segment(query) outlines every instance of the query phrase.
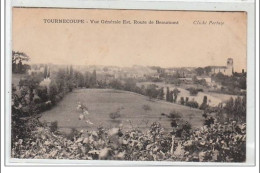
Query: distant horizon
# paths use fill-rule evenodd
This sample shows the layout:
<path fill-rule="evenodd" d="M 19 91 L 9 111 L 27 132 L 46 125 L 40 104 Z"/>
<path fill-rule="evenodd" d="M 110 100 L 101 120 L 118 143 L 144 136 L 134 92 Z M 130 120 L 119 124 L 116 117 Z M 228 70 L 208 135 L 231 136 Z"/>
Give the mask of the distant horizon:
<path fill-rule="evenodd" d="M 174 66 L 168 67 L 164 67 L 156 65 L 149 66 L 145 65 L 137 65 L 135 64 L 131 66 L 125 66 L 109 65 L 90 65 L 74 64 L 65 64 L 49 63 L 27 63 L 30 65 L 44 65 L 48 64 L 60 66 L 80 66 L 85 67 L 83 66 L 87 67 L 91 66 L 104 67 L 112 67 L 127 68 L 131 68 L 135 66 L 148 67 L 148 68 L 153 67 L 159 67 L 164 69 L 179 68 L 197 68 L 214 67 L 221 67 L 225 65 L 218 65 L 220 66 L 214 65 L 200 66 L 194 67 L 196 66 L 191 67 L 193 66 L 182 66 L 178 67 Z M 241 70 L 247 71 L 247 69 L 243 69 Z M 233 70 L 236 72 L 240 72 L 242 71 L 237 71 Z"/>

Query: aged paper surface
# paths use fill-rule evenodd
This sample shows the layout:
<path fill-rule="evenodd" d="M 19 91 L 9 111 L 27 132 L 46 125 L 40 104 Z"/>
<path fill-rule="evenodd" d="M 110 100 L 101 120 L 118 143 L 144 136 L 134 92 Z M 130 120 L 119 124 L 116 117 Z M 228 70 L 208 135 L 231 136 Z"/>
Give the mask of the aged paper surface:
<path fill-rule="evenodd" d="M 233 57 L 235 69 L 239 72 L 246 67 L 246 20 L 247 16 L 245 12 L 195 12 L 173 11 L 126 10 L 65 9 L 15 8 L 13 11 L 13 48 L 18 50 L 22 49 L 32 55 L 38 55 L 31 61 L 37 63 L 44 63 L 48 62 L 59 63 L 64 63 L 65 58 L 68 64 L 72 63 L 91 65 L 95 64 L 100 65 L 111 65 L 130 66 L 136 64 L 152 66 L 157 65 L 168 67 L 174 66 L 179 67 L 186 66 L 197 67 L 195 66 L 224 65 L 227 58 Z M 70 23 L 53 23 L 56 20 L 64 20 Z M 80 21 L 80 23 L 71 23 L 70 19 Z M 169 22 L 170 24 L 163 24 L 163 22 Z M 152 20 L 153 24 L 148 23 Z"/>
<path fill-rule="evenodd" d="M 183 11 L 129 10 L 80 9 L 32 8 L 13 8 L 12 35 L 12 82 L 13 86 L 12 99 L 12 158 L 35 159 L 115 160 L 162 161 L 203 162 L 246 162 L 246 112 L 247 46 L 247 12 L 205 12 Z"/>

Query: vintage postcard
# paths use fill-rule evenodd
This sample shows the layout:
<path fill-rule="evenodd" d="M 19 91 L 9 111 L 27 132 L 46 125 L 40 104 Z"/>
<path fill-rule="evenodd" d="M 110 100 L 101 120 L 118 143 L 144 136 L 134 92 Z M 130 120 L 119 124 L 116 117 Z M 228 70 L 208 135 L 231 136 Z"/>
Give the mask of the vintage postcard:
<path fill-rule="evenodd" d="M 12 49 L 11 140 L 10 158 L 19 159 L 119 160 L 128 161 L 199 162 L 244 163 L 247 159 L 247 70 L 247 12 L 240 11 L 234 12 L 140 10 L 45 8 L 21 8 L 13 7 L 12 12 Z"/>

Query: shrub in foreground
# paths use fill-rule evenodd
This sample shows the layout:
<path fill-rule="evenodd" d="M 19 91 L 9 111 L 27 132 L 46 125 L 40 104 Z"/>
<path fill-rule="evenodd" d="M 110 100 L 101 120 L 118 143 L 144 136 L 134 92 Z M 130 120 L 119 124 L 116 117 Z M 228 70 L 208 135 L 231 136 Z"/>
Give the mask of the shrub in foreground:
<path fill-rule="evenodd" d="M 176 133 L 171 134 L 164 131 L 164 130 L 159 123 L 153 123 L 150 128 L 144 132 L 134 129 L 125 132 L 119 128 L 105 129 L 101 127 L 94 131 L 80 132 L 75 133 L 70 139 L 63 136 L 54 134 L 47 128 L 39 127 L 35 130 L 32 133 L 33 138 L 25 140 L 19 139 L 15 142 L 12 148 L 12 157 L 16 158 L 47 159 L 72 159 L 95 160 L 122 160 L 163 161 L 190 161 L 213 162 L 241 162 L 245 161 L 246 150 L 246 131 L 245 124 L 240 124 L 233 122 L 228 125 L 222 125 L 218 123 L 213 124 L 208 127 L 205 126 L 200 129 L 192 130 L 184 125 L 189 134 L 189 138 L 181 134 L 176 137 Z"/>

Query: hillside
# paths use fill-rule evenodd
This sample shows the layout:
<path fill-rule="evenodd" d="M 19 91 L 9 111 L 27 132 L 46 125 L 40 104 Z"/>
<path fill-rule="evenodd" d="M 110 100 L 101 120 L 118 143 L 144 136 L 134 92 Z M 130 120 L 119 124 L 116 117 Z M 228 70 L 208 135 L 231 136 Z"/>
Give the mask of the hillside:
<path fill-rule="evenodd" d="M 49 122 L 54 121 L 58 121 L 58 127 L 63 131 L 67 131 L 74 127 L 79 130 L 84 129 L 94 129 L 101 126 L 108 128 L 115 127 L 121 124 L 127 129 L 133 127 L 137 127 L 141 129 L 144 129 L 150 126 L 154 121 L 160 122 L 165 129 L 170 130 L 170 119 L 160 114 L 163 113 L 167 114 L 174 110 L 183 113 L 183 119 L 191 123 L 193 128 L 201 127 L 203 122 L 202 111 L 184 106 L 171 103 L 159 100 L 150 100 L 145 96 L 130 92 L 110 89 L 77 89 L 70 93 L 64 97 L 60 103 L 49 111 L 47 111 L 42 114 L 41 121 L 45 121 Z M 87 119 L 91 121 L 94 125 L 87 124 L 85 121 L 79 120 L 80 111 L 76 109 L 79 101 L 80 102 L 87 106 L 89 114 Z M 121 112 L 121 117 L 117 120 L 112 120 L 109 116 L 110 113 L 115 112 L 119 108 L 123 108 Z M 143 110 L 143 105 L 150 105 L 151 110 L 147 111 Z"/>

